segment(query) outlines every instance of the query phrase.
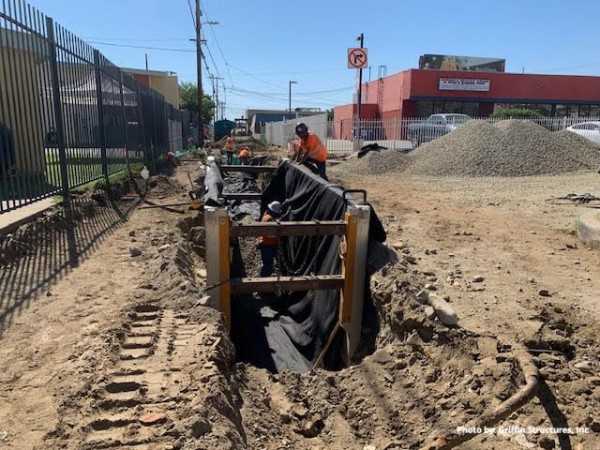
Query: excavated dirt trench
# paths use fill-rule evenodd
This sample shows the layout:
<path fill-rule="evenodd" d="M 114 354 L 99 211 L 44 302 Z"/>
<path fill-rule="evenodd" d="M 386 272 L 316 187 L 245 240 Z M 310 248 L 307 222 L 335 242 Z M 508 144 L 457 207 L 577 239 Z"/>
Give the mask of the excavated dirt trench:
<path fill-rule="evenodd" d="M 147 219 L 131 224 L 130 236 L 152 249 L 143 254 L 144 268 L 130 297 L 122 302 L 120 320 L 76 346 L 72 356 L 79 381 L 63 390 L 58 422 L 39 448 L 96 449 L 110 448 L 147 449 L 388 449 L 413 449 L 478 417 L 513 395 L 525 382 L 516 361 L 507 356 L 513 342 L 499 341 L 496 336 L 477 335 L 458 326 L 445 326 L 425 306 L 436 293 L 432 282 L 439 275 L 419 268 L 408 245 L 371 244 L 368 266 L 371 309 L 366 309 L 364 345 L 349 366 L 338 371 L 317 370 L 301 373 L 287 370 L 277 374 L 236 360 L 235 346 L 215 305 L 205 296 L 206 278 L 204 230 L 202 212 L 190 212 L 183 219 L 172 214 L 155 220 L 149 211 L 136 213 Z M 539 313 L 540 329 L 527 343 L 530 348 L 553 351 L 539 355 L 538 362 L 549 381 L 566 384 L 560 396 L 591 395 L 583 384 L 571 383 L 574 369 L 567 362 L 576 355 L 572 342 L 594 341 L 584 330 L 574 326 L 571 310 L 548 311 L 542 308 Z M 542 442 L 543 435 L 480 435 L 459 447 L 463 449 L 516 449 Z M 522 425 L 548 425 L 547 405 L 556 404 L 555 393 L 546 386 L 539 397 L 507 419 Z M 169 180 L 160 200 L 185 197 L 186 188 Z M 581 420 L 571 425 L 585 425 L 592 410 L 580 412 Z M 553 417 L 551 425 L 561 425 L 560 416 Z"/>

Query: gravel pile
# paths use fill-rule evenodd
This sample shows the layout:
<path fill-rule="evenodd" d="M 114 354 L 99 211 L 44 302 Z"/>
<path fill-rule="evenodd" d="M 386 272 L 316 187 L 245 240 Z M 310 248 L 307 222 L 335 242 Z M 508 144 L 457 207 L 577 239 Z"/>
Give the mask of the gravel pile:
<path fill-rule="evenodd" d="M 452 176 L 499 176 L 508 177 L 564 173 L 597 168 L 600 163 L 600 150 L 598 146 L 584 138 L 568 131 L 552 132 L 532 122 L 517 120 L 508 120 L 499 122 L 493 125 L 487 122 L 475 120 L 466 123 L 455 131 L 419 147 L 408 156 L 409 164 L 406 170 L 406 174 Z"/>
<path fill-rule="evenodd" d="M 345 174 L 366 175 L 376 174 L 393 171 L 398 172 L 404 171 L 408 164 L 408 156 L 395 150 L 383 150 L 379 151 L 371 151 L 359 159 L 354 155 L 342 163 L 327 169 L 333 173 Z"/>

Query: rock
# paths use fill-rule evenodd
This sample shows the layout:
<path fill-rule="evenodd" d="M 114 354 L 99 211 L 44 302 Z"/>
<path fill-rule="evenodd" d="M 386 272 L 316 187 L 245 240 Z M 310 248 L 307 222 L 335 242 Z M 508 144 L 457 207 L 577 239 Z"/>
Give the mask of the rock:
<path fill-rule="evenodd" d="M 170 244 L 166 244 L 162 246 L 157 249 L 158 253 L 162 253 L 163 252 L 169 248 L 170 248 Z"/>
<path fill-rule="evenodd" d="M 428 319 L 432 320 L 436 317 L 436 313 L 433 307 L 431 306 L 426 306 L 423 311 L 424 311 L 424 313 Z"/>
<path fill-rule="evenodd" d="M 410 255 L 405 255 L 404 258 L 404 260 L 410 264 L 414 264 L 413 265 L 417 264 L 417 260 L 414 256 Z"/>
<path fill-rule="evenodd" d="M 305 418 L 308 414 L 309 411 L 306 407 L 302 406 L 295 405 L 291 410 L 292 415 L 300 419 L 301 419 Z"/>
<path fill-rule="evenodd" d="M 208 420 L 204 418 L 197 418 L 193 423 L 191 427 L 191 434 L 194 438 L 198 438 L 212 431 L 212 428 Z"/>
<path fill-rule="evenodd" d="M 429 299 L 430 304 L 434 309 L 440 321 L 444 324 L 450 326 L 454 326 L 458 325 L 459 320 L 452 306 L 442 298 L 434 294 L 430 294 Z"/>
<path fill-rule="evenodd" d="M 546 450 L 551 450 L 555 448 L 555 442 L 553 439 L 548 436 L 541 436 L 538 442 L 538 445 L 542 448 Z"/>
<path fill-rule="evenodd" d="M 207 295 L 208 296 L 204 296 L 201 298 L 196 302 L 196 306 L 205 306 L 209 305 L 211 297 Z"/>
<path fill-rule="evenodd" d="M 574 364 L 573 363 L 573 367 L 583 372 L 590 373 L 594 373 L 594 369 L 592 364 L 588 361 L 581 361 Z"/>
<path fill-rule="evenodd" d="M 486 279 L 481 275 L 477 275 L 473 277 L 473 282 L 477 283 L 482 282 Z"/>
<path fill-rule="evenodd" d="M 300 429 L 300 433 L 304 436 L 310 438 L 316 437 L 324 427 L 323 419 L 319 417 L 314 419 L 306 421 Z"/>
<path fill-rule="evenodd" d="M 142 255 L 142 250 L 136 247 L 130 247 L 129 250 L 131 257 L 136 257 Z"/>
<path fill-rule="evenodd" d="M 383 364 L 387 363 L 391 361 L 391 357 L 389 353 L 382 349 L 380 349 L 373 353 L 372 357 L 373 361 Z"/>
<path fill-rule="evenodd" d="M 418 292 L 416 296 L 417 301 L 422 304 L 425 305 L 429 304 L 429 294 L 426 290 L 422 290 Z"/>
<path fill-rule="evenodd" d="M 130 237 L 134 237 L 136 235 L 136 231 L 135 230 L 131 230 L 130 232 L 129 230 L 129 235 Z"/>
<path fill-rule="evenodd" d="M 404 248 L 405 246 L 405 244 L 401 241 L 397 241 L 392 244 L 392 247 L 397 250 L 400 250 Z"/>
<path fill-rule="evenodd" d="M 498 343 L 496 339 L 492 337 L 479 337 L 477 340 L 477 345 L 481 358 L 494 357 L 498 352 Z"/>
<path fill-rule="evenodd" d="M 148 414 L 141 417 L 139 419 L 140 422 L 145 425 L 151 425 L 164 422 L 167 418 L 166 414 L 162 413 L 151 413 L 153 414 Z"/>
<path fill-rule="evenodd" d="M 544 297 L 551 297 L 551 293 L 547 290 L 545 289 L 541 289 L 538 291 L 538 295 Z"/>

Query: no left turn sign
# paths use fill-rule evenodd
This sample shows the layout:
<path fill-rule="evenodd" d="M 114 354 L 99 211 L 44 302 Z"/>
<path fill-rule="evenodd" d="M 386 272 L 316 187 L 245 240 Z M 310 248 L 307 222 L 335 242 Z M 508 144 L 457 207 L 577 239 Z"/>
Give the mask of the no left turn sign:
<path fill-rule="evenodd" d="M 368 67 L 368 62 L 367 49 L 365 48 L 348 48 L 348 68 L 355 69 L 359 69 Z"/>

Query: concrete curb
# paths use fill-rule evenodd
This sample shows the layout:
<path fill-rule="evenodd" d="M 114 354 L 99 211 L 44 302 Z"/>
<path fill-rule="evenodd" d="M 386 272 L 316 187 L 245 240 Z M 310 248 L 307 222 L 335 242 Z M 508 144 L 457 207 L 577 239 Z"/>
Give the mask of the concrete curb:
<path fill-rule="evenodd" d="M 579 239 L 592 248 L 599 249 L 600 247 L 600 210 L 593 210 L 584 213 L 580 216 L 577 222 L 577 232 Z"/>
<path fill-rule="evenodd" d="M 5 235 L 15 232 L 20 226 L 33 221 L 58 205 L 58 204 L 48 198 L 47 200 L 30 204 L 24 207 L 3 214 L 0 218 L 0 235 Z"/>

